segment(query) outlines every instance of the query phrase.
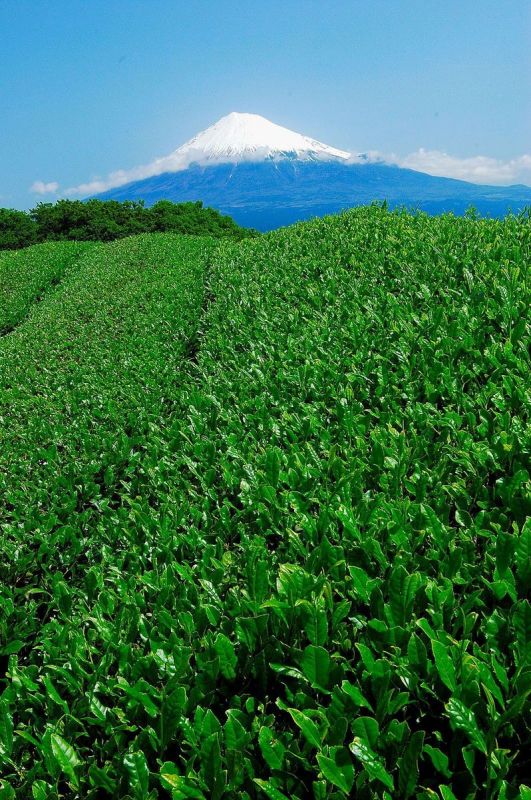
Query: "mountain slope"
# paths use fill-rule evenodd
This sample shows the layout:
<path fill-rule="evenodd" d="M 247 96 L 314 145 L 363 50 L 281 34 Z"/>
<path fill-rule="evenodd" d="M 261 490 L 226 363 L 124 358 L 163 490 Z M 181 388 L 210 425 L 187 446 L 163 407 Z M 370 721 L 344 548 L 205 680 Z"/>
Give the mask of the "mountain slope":
<path fill-rule="evenodd" d="M 300 220 L 336 212 L 349 207 L 385 200 L 392 207 L 403 205 L 433 213 L 449 211 L 462 215 L 471 205 L 484 215 L 503 216 L 510 210 L 518 211 L 531 203 L 531 188 L 523 186 L 500 187 L 479 185 L 413 171 L 338 149 L 275 124 L 259 115 L 232 112 L 170 154 L 137 171 L 141 179 L 118 186 L 97 196 L 103 199 L 143 200 L 148 206 L 163 198 L 177 202 L 201 200 L 205 204 L 233 217 L 239 224 L 265 231 Z"/>
<path fill-rule="evenodd" d="M 392 206 L 404 205 L 435 213 L 450 211 L 461 215 L 472 205 L 481 213 L 493 216 L 502 216 L 510 209 L 517 211 L 526 205 L 531 205 L 531 188 L 523 186 L 499 187 L 478 185 L 458 180 L 438 177 L 381 163 L 350 163 L 336 159 L 327 161 L 285 158 L 277 160 L 214 164 L 193 164 L 186 169 L 155 176 L 114 189 L 99 195 L 101 199 L 144 200 L 148 206 L 162 198 L 175 201 L 198 200 L 233 217 L 238 224 L 268 230 L 300 220 L 331 213 L 354 206 L 385 200 Z"/>

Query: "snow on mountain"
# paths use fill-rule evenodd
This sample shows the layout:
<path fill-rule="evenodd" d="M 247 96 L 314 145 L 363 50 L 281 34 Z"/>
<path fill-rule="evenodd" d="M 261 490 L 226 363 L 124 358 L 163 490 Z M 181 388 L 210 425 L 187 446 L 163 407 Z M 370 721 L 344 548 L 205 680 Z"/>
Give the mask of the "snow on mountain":
<path fill-rule="evenodd" d="M 347 160 L 351 157 L 350 153 L 330 146 L 276 124 L 259 115 L 247 113 L 232 112 L 182 145 L 170 156 L 176 164 L 187 166 L 192 163 L 204 164 L 215 163 L 238 163 L 242 161 L 257 161 L 290 157 L 305 160 Z"/>

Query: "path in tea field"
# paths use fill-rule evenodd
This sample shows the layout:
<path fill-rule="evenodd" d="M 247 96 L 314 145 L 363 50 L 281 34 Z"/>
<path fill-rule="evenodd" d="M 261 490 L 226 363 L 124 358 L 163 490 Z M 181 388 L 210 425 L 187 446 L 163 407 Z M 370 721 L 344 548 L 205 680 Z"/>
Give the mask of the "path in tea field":
<path fill-rule="evenodd" d="M 525 798 L 529 735 L 531 609 L 526 598 L 530 581 L 528 373 L 530 223 L 524 218 L 499 221 L 411 216 L 373 207 L 279 231 L 241 244 L 150 236 L 92 249 L 56 292 L 0 343 L 3 377 L 1 416 L 12 413 L 13 425 L 4 427 L 1 614 L 0 747 L 7 797 L 254 798 Z"/>

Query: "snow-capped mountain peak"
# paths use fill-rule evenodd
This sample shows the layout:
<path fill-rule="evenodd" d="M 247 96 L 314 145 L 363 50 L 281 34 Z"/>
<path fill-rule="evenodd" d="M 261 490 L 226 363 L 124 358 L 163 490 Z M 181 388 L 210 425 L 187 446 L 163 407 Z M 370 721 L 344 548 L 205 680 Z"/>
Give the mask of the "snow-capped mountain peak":
<path fill-rule="evenodd" d="M 169 155 L 134 169 L 112 173 L 106 181 L 96 180 L 76 188 L 75 194 L 98 195 L 102 199 L 128 200 L 139 199 L 150 205 L 162 199 L 178 202 L 199 201 L 233 217 L 240 224 L 267 230 L 299 220 L 332 213 L 351 206 L 385 199 L 392 206 L 399 205 L 413 206 L 434 213 L 450 211 L 460 214 L 471 204 L 489 214 L 504 214 L 513 202 L 519 209 L 529 204 L 530 191 L 524 187 L 487 187 L 425 174 L 399 165 L 395 157 L 390 161 L 374 150 L 353 155 L 273 123 L 259 115 L 233 112 L 195 136 Z"/>
<path fill-rule="evenodd" d="M 283 158 L 294 158 L 302 160 L 336 160 L 345 161 L 350 158 L 350 153 L 340 150 L 276 124 L 257 114 L 232 112 L 192 138 L 172 153 L 171 157 L 180 167 L 195 163 L 204 164 L 249 161 L 258 161 Z"/>

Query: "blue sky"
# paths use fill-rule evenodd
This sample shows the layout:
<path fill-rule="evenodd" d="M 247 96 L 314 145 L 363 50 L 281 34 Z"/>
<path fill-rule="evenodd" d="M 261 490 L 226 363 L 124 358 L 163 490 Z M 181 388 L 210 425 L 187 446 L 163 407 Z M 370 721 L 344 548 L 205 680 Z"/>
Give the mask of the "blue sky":
<path fill-rule="evenodd" d="M 54 199 L 68 189 L 121 168 L 129 169 L 164 155 L 230 111 L 249 111 L 340 148 L 357 152 L 375 150 L 411 167 L 493 183 L 531 182 L 531 2 L 524 0 L 333 0 L 210 1 L 152 0 L 0 0 L 0 205 L 25 208 L 42 199 Z"/>

